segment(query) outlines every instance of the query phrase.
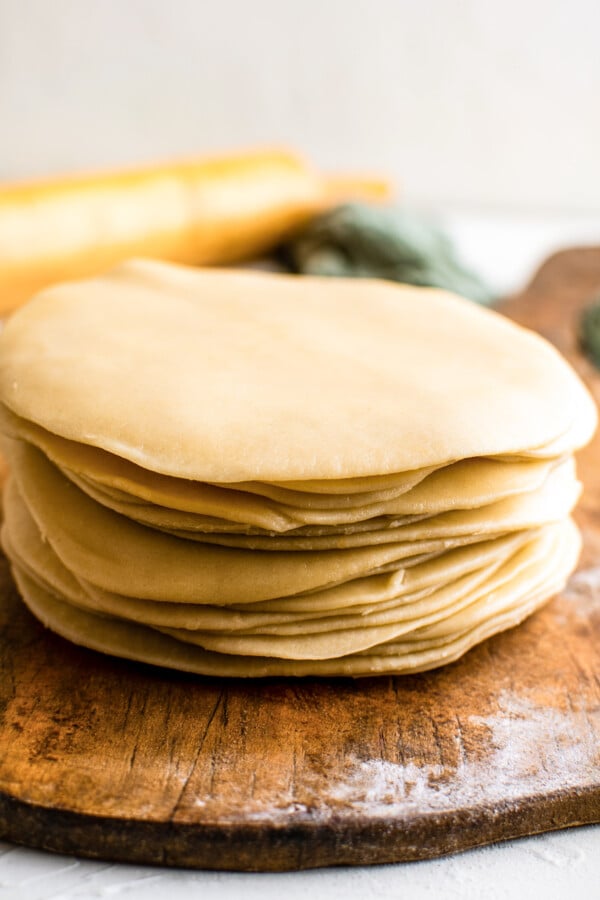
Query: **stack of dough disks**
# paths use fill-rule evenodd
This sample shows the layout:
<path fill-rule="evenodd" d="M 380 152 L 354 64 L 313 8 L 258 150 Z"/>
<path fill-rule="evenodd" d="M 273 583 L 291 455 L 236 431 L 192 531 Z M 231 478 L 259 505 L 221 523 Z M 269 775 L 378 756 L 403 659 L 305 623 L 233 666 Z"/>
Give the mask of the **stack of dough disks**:
<path fill-rule="evenodd" d="M 139 260 L 100 278 L 49 288 L 11 318 L 0 337 L 0 425 L 12 473 L 4 494 L 3 545 L 25 603 L 45 625 L 78 644 L 118 656 L 210 675 L 361 675 L 423 671 L 454 660 L 475 644 L 518 623 L 562 588 L 579 555 L 579 535 L 569 516 L 579 494 L 572 454 L 590 438 L 596 422 L 594 403 L 570 367 L 546 341 L 491 312 L 443 292 L 364 280 L 297 278 L 252 272 L 202 271 Z"/>

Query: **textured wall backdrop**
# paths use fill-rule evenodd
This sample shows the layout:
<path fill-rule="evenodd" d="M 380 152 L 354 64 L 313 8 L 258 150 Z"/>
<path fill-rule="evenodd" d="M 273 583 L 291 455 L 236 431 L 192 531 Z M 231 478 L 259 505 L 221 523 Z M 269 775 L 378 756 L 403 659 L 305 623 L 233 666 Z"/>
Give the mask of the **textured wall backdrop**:
<path fill-rule="evenodd" d="M 485 206 L 502 210 L 600 211 L 600 51 L 600 2 L 593 0 L 313 0 L 0 0 L 0 178 L 91 167 L 257 143 L 292 142 L 323 164 L 382 168 L 402 180 L 407 198 L 420 204 Z"/>

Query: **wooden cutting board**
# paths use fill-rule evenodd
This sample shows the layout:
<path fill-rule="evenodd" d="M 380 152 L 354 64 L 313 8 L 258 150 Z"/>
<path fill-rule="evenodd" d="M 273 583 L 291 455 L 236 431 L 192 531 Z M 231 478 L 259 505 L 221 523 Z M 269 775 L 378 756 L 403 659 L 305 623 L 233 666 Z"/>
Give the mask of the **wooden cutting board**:
<path fill-rule="evenodd" d="M 565 592 L 522 626 L 490 640 L 450 667 L 417 676 L 360 680 L 270 680 L 251 683 L 191 677 L 113 659 L 78 648 L 45 631 L 20 604 L 3 559 L 0 568 L 0 833 L 14 841 L 47 849 L 109 859 L 222 869 L 271 870 L 422 859 L 502 839 L 600 820 L 600 438 L 579 459 L 586 490 L 577 516 L 586 541 L 581 565 Z M 543 267 L 528 290 L 506 304 L 507 314 L 545 334 L 570 356 L 600 399 L 600 378 L 577 353 L 574 340 L 577 310 L 600 285 L 600 248 L 560 253 Z"/>

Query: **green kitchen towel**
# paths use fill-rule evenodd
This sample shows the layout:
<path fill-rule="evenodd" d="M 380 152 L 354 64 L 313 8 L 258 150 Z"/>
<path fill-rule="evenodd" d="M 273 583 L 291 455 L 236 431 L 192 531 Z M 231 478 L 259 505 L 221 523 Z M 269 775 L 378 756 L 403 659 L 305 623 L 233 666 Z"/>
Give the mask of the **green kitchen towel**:
<path fill-rule="evenodd" d="M 582 348 L 588 357 L 596 367 L 600 369 L 600 295 L 591 303 L 585 308 L 581 314 L 579 325 L 579 340 Z"/>
<path fill-rule="evenodd" d="M 280 259 L 289 270 L 300 274 L 372 278 L 376 277 L 416 285 L 444 288 L 480 303 L 490 303 L 494 299 L 491 291 L 477 275 L 466 268 L 458 261 L 451 242 L 444 233 L 415 214 L 396 208 L 351 203 L 339 207 L 316 218 L 281 248 Z"/>

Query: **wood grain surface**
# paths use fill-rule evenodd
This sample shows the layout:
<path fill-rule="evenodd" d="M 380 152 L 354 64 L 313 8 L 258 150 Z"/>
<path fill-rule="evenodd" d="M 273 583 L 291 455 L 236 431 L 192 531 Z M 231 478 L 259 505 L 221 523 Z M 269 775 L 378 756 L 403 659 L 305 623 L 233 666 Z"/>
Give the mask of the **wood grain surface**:
<path fill-rule="evenodd" d="M 485 642 L 452 666 L 417 676 L 360 680 L 268 680 L 251 683 L 192 677 L 110 658 L 73 646 L 43 629 L 20 603 L 4 560 L 0 564 L 0 834 L 15 841 L 47 849 L 109 859 L 220 869 L 277 870 L 428 858 L 493 841 L 600 820 L 600 441 L 599 437 L 579 458 L 586 490 L 577 515 L 586 543 L 580 567 L 563 594 L 518 628 Z M 542 268 L 527 291 L 505 304 L 506 313 L 545 334 L 574 361 L 600 400 L 600 378 L 576 350 L 577 309 L 600 287 L 600 248 L 559 253 Z"/>

